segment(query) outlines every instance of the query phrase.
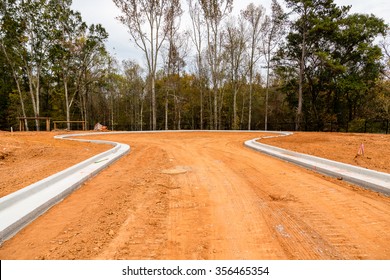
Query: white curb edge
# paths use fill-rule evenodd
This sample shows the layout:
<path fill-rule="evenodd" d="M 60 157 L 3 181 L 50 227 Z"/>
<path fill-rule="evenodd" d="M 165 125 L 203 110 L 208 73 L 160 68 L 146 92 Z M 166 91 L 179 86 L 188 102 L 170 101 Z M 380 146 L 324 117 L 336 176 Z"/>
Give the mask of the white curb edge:
<path fill-rule="evenodd" d="M 113 145 L 114 147 L 107 151 L 101 153 L 44 179 L 6 196 L 0 198 L 0 244 L 14 235 L 23 228 L 45 212 L 50 208 L 62 200 L 72 192 L 81 186 L 81 184 L 102 170 L 110 165 L 130 151 L 130 146 L 122 143 L 108 141 L 96 140 L 75 139 L 70 137 L 95 135 L 100 133 L 89 133 L 85 134 L 72 134 L 55 136 L 56 139 L 62 139 Z"/>
<path fill-rule="evenodd" d="M 0 244 L 14 235 L 23 228 L 78 188 L 84 182 L 95 175 L 103 169 L 107 167 L 126 154 L 130 151 L 130 146 L 125 144 L 109 141 L 97 140 L 75 139 L 70 137 L 86 136 L 103 134 L 122 134 L 130 132 L 105 132 L 101 133 L 91 133 L 59 135 L 54 138 L 78 141 L 113 145 L 113 148 L 90 158 L 86 160 L 4 197 L 0 198 Z M 295 152 L 256 142 L 259 138 L 245 141 L 244 145 L 255 150 L 329 176 L 335 177 L 390 196 L 390 174 L 375 171 Z M 294 133 L 289 132 L 267 131 L 250 131 L 253 132 L 261 132 L 274 133 L 279 135 L 262 137 L 265 138 L 287 136 Z"/>
<path fill-rule="evenodd" d="M 384 194 L 390 196 L 390 174 L 363 168 L 326 159 L 295 152 L 273 146 L 272 146 L 257 142 L 260 138 L 255 139 L 249 140 L 244 143 L 247 147 L 282 160 L 295 164 L 322 174 L 344 180 L 367 189 L 370 189 Z M 287 136 L 293 134 L 291 133 L 282 132 L 280 136 Z M 262 137 L 265 138 L 270 138 L 275 136 Z"/>

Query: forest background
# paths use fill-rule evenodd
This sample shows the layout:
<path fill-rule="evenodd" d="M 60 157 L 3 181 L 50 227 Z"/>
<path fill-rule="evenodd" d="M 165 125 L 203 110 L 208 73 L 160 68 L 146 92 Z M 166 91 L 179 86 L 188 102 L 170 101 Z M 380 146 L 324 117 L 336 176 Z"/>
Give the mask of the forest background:
<path fill-rule="evenodd" d="M 86 25 L 80 13 L 71 9 L 72 0 L 5 0 L 0 3 L 0 130 L 19 129 L 18 117 L 49 117 L 53 120 L 72 121 L 86 121 L 90 130 L 98 121 L 113 130 L 152 130 L 207 129 L 341 131 L 388 133 L 390 116 L 390 31 L 386 21 L 373 15 L 350 13 L 351 6 L 337 6 L 333 0 L 286 0 L 281 4 L 273 0 L 271 7 L 264 7 L 260 4 L 250 4 L 238 14 L 232 14 L 233 0 L 112 0 L 121 11 L 117 18 L 127 27 L 133 43 L 143 55 L 142 64 L 132 60 L 119 61 L 107 51 L 105 43 L 109 35 L 101 24 Z M 23 130 L 43 130 L 44 123 L 25 120 Z M 191 28 L 184 30 L 181 26 L 184 10 L 188 11 Z M 69 123 L 63 128 L 80 129 L 77 124 Z"/>

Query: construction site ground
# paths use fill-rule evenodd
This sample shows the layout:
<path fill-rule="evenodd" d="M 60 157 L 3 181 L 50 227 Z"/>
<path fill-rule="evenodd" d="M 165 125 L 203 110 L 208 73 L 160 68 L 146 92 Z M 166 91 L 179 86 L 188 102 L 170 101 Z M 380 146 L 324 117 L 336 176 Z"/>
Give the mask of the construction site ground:
<path fill-rule="evenodd" d="M 130 144 L 131 152 L 113 164 L 0 246 L 0 259 L 178 259 L 187 260 L 220 259 L 390 259 L 390 197 L 303 169 L 244 147 L 243 141 L 266 135 L 258 132 L 162 132 L 91 136 L 83 138 L 110 140 Z M 30 132 L 18 133 L 0 132 L 0 196 L 4 196 L 109 148 L 111 146 L 52 139 L 58 132 Z M 262 142 L 301 152 L 380 171 L 390 173 L 390 135 L 318 133 L 297 133 L 291 136 L 259 140 Z M 364 154 L 356 155 L 364 144 Z"/>

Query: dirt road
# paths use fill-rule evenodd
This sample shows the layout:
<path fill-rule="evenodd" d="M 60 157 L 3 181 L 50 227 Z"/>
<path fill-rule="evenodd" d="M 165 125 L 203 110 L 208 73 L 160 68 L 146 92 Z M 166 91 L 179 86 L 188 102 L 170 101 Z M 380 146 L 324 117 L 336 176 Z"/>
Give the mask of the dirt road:
<path fill-rule="evenodd" d="M 0 247 L 0 259 L 390 259 L 390 198 L 328 178 L 255 152 L 243 146 L 243 141 L 257 137 L 258 133 L 166 133 L 144 134 L 107 135 L 99 137 L 129 144 L 133 151 L 97 176 Z"/>

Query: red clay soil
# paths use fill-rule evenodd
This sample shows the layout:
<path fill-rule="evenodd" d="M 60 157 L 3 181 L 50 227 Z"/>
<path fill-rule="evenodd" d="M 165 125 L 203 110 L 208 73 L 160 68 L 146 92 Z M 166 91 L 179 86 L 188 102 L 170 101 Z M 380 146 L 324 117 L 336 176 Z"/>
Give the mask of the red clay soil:
<path fill-rule="evenodd" d="M 0 247 L 0 259 L 390 259 L 390 198 L 383 195 L 338 181 L 256 152 L 243 146 L 243 141 L 263 136 L 258 133 L 217 133 L 196 132 L 192 133 L 153 133 L 89 136 L 95 138 L 113 140 L 131 145 L 131 152 L 78 189 L 62 202 L 52 208 Z M 339 143 L 355 143 L 356 135 L 330 135 L 344 140 L 328 142 L 320 148 L 326 150 L 330 142 L 332 147 Z M 373 135 L 365 141 L 366 155 L 379 166 L 383 161 L 370 154 L 371 148 L 370 140 L 380 136 Z M 46 153 L 41 153 L 27 161 L 35 166 L 33 174 L 41 174 L 37 160 L 44 160 Z M 37 134 L 37 145 L 46 145 L 53 134 Z M 85 148 L 82 143 L 66 142 L 75 148 L 72 157 Z M 309 138 L 302 138 L 302 146 L 308 146 Z M 63 157 L 57 155 L 57 160 L 70 156 L 65 153 Z M 65 141 L 54 140 L 60 145 L 65 145 Z M 381 152 L 385 158 L 389 153 Z"/>
<path fill-rule="evenodd" d="M 336 133 L 299 133 L 299 132 L 287 137 L 281 137 L 269 139 L 261 139 L 259 142 L 276 146 L 298 152 L 325 158 L 349 164 L 358 166 L 383 172 L 390 173 L 390 135 L 376 134 L 358 134 Z M 362 143 L 364 150 L 364 154 L 358 153 Z"/>
<path fill-rule="evenodd" d="M 90 157 L 113 147 L 108 145 L 101 145 L 69 141 L 60 141 L 53 138 L 57 133 L 40 132 L 12 133 L 0 131 L 0 172 L 1 176 L 0 185 L 0 198 L 15 191 L 69 167 Z"/>

